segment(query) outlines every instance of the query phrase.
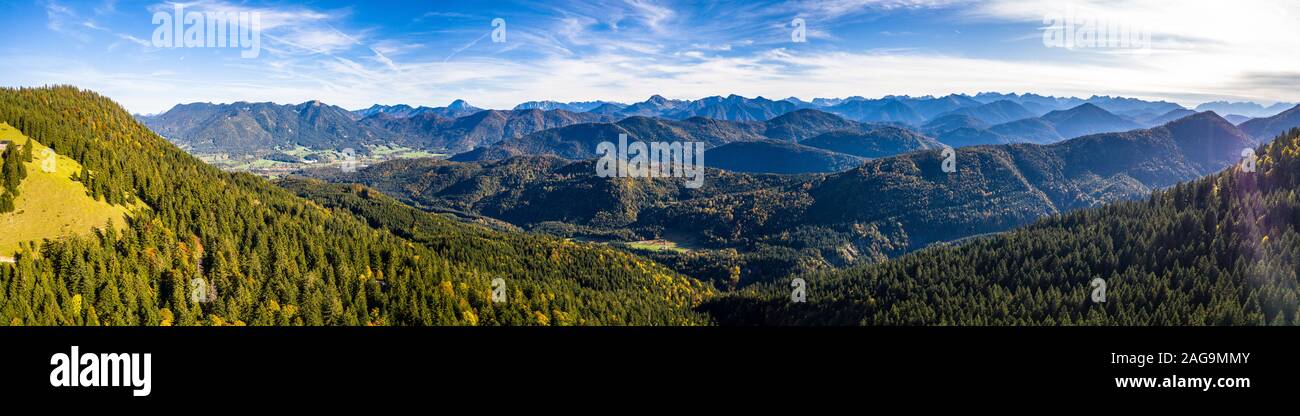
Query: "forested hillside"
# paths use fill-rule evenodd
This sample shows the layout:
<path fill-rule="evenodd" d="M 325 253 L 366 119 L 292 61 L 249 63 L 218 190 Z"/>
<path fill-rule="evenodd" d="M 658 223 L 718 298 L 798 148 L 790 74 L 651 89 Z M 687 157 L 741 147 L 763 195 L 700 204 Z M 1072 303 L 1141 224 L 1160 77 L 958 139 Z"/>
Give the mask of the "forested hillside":
<path fill-rule="evenodd" d="M 792 174 L 842 171 L 850 169 L 862 163 L 862 158 L 851 155 L 800 144 L 768 140 L 762 141 L 736 142 L 709 149 L 704 154 L 704 165 L 733 172 Z"/>
<path fill-rule="evenodd" d="M 14 264 L 0 264 L 0 325 L 219 325 L 223 324 L 286 325 L 418 325 L 703 324 L 708 320 L 691 308 L 711 294 L 697 282 L 648 261 L 602 247 L 499 233 L 426 215 L 375 197 L 367 189 L 298 189 L 323 201 L 316 204 L 252 175 L 225 173 L 190 156 L 145 128 L 108 98 L 70 87 L 0 89 L 0 119 L 88 169 L 87 187 L 113 205 L 140 203 L 149 208 L 131 215 L 125 228 L 105 227 L 88 238 L 70 236 L 23 245 Z M 504 279 L 505 302 L 493 302 L 491 280 Z"/>
<path fill-rule="evenodd" d="M 1255 173 L 1246 171 L 1239 165 L 1219 174 L 1161 191 L 1143 201 L 1127 202 L 1051 217 L 1023 229 L 970 241 L 957 247 L 932 247 L 886 263 L 831 272 L 806 274 L 806 303 L 792 303 L 790 278 L 755 287 L 704 306 L 723 324 L 940 325 L 1292 325 L 1300 322 L 1298 276 L 1300 261 L 1300 129 L 1294 129 L 1260 149 Z M 1093 302 L 1091 280 L 1103 278 L 1106 286 L 1105 302 Z"/>
<path fill-rule="evenodd" d="M 840 130 L 824 133 L 799 142 L 799 144 L 866 158 L 886 157 L 911 151 L 942 148 L 943 144 L 933 139 L 906 129 L 890 126 L 880 126 L 864 131 Z"/>

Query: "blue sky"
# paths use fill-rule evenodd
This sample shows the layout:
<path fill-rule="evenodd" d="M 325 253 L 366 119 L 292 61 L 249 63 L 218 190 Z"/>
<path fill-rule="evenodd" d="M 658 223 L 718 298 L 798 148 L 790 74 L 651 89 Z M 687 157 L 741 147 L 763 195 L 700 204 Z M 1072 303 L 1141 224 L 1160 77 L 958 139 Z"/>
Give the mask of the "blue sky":
<path fill-rule="evenodd" d="M 460 97 L 480 107 L 509 108 L 522 101 L 541 99 L 639 101 L 653 94 L 686 99 L 732 94 L 785 98 L 944 94 L 992 91 L 1071 95 L 1107 94 L 1171 100 L 1190 106 L 1212 100 L 1296 101 L 1300 93 L 1299 5 L 1286 1 L 1191 2 L 1171 1 L 878 0 L 695 2 L 644 0 L 590 1 L 427 1 L 306 2 L 207 0 L 185 3 L 187 11 L 247 11 L 261 13 L 261 53 L 246 59 L 238 48 L 166 48 L 153 45 L 155 12 L 171 13 L 174 3 L 154 1 L 0 0 L 0 86 L 71 84 L 105 93 L 134 112 L 155 113 L 182 102 L 271 101 L 290 104 L 316 99 L 353 109 L 376 103 L 440 106 Z M 1149 30 L 1151 41 L 1143 48 L 1055 48 L 1044 44 L 1045 17 L 1067 12 Z M 807 42 L 791 42 L 794 18 L 805 21 Z M 492 42 L 493 20 L 505 21 L 505 42 Z"/>

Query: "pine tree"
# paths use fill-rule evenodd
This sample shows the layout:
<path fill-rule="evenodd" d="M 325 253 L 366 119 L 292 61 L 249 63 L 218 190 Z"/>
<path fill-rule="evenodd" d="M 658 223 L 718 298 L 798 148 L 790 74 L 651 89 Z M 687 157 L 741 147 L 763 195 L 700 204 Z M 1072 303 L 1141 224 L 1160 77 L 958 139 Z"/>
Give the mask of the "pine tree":
<path fill-rule="evenodd" d="M 5 189 L 12 195 L 18 195 L 18 187 L 22 179 L 21 174 L 21 164 L 18 149 L 11 146 L 3 153 L 3 165 L 0 169 L 3 173 L 3 184 Z"/>
<path fill-rule="evenodd" d="M 14 200 L 12 196 L 7 192 L 0 192 L 0 213 L 7 213 L 12 212 L 16 209 Z"/>

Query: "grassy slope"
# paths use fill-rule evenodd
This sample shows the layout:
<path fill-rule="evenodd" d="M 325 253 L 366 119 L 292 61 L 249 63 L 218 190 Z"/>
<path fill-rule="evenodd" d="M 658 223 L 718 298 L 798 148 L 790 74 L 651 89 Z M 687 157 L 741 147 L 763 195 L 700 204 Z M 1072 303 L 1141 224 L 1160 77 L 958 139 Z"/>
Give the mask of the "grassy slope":
<path fill-rule="evenodd" d="M 19 188 L 20 194 L 15 201 L 16 209 L 13 213 L 0 214 L 0 258 L 11 257 L 17 250 L 20 242 L 39 240 L 72 234 L 88 234 L 93 228 L 102 227 L 112 220 L 116 228 L 124 226 L 128 207 L 111 205 L 101 200 L 92 199 L 87 190 L 81 183 L 71 179 L 81 172 L 81 167 L 76 161 L 61 155 L 57 155 L 56 172 L 48 173 L 42 171 L 40 154 L 45 147 L 37 142 L 33 161 L 27 164 L 28 175 Z M 25 144 L 29 139 L 16 129 L 0 122 L 0 140 L 12 140 L 15 146 Z"/>
<path fill-rule="evenodd" d="M 680 246 L 677 242 L 661 239 L 656 240 L 646 240 L 626 243 L 627 247 L 632 249 L 650 251 L 662 251 L 666 250 L 681 253 L 689 253 L 690 249 Z"/>

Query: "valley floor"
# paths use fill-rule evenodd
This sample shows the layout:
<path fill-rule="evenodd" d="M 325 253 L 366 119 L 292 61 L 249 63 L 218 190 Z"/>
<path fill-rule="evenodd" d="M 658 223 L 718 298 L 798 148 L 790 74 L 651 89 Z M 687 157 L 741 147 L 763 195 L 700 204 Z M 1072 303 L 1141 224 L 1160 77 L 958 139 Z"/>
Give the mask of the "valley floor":
<path fill-rule="evenodd" d="M 222 153 L 205 153 L 188 151 L 193 155 L 206 163 L 227 171 L 236 172 L 245 172 L 268 178 L 277 178 L 286 176 L 302 169 L 328 167 L 342 168 L 347 163 L 347 157 L 344 153 L 332 150 L 318 151 L 300 146 L 288 149 L 274 155 L 254 156 L 233 156 Z M 368 146 L 368 154 L 355 154 L 351 163 L 358 168 L 390 160 L 416 158 L 444 158 L 451 155 L 445 153 L 414 149 L 393 145 Z"/>

